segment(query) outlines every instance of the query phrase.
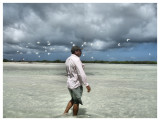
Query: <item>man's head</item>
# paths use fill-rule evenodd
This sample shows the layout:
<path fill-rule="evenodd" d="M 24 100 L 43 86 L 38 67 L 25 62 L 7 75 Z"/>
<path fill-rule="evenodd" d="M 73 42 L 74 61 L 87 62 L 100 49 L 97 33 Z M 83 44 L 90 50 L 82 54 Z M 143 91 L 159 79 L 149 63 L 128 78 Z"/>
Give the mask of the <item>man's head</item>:
<path fill-rule="evenodd" d="M 81 53 L 81 48 L 77 46 L 73 46 L 71 50 L 71 53 L 77 55 L 79 57 L 80 57 L 82 52 Z"/>

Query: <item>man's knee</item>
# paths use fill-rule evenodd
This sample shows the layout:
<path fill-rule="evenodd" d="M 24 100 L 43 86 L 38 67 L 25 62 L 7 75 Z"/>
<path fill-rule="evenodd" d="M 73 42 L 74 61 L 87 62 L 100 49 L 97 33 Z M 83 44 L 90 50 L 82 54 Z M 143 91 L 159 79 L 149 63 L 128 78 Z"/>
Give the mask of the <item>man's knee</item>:
<path fill-rule="evenodd" d="M 73 107 L 78 108 L 79 107 L 79 103 L 77 104 L 73 104 Z"/>

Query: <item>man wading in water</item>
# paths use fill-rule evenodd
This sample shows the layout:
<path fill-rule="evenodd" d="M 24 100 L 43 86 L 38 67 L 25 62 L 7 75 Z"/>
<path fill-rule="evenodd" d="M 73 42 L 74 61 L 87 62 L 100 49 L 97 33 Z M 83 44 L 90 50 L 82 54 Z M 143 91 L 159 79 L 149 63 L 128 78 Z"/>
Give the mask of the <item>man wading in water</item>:
<path fill-rule="evenodd" d="M 73 46 L 71 50 L 71 54 L 72 53 L 70 57 L 68 57 L 65 63 L 66 67 L 67 75 L 68 77 L 67 82 L 67 86 L 71 96 L 71 100 L 69 101 L 67 106 L 64 112 L 64 114 L 68 113 L 69 109 L 73 106 L 73 116 L 77 116 L 77 115 L 79 108 L 79 104 L 83 105 L 82 104 L 82 102 L 81 98 L 83 91 L 82 83 L 83 84 L 86 86 L 88 92 L 90 92 L 91 89 L 88 83 L 87 84 L 86 76 L 85 72 L 84 72 L 82 63 L 80 59 L 81 53 L 82 53 L 80 48 L 77 46 Z"/>

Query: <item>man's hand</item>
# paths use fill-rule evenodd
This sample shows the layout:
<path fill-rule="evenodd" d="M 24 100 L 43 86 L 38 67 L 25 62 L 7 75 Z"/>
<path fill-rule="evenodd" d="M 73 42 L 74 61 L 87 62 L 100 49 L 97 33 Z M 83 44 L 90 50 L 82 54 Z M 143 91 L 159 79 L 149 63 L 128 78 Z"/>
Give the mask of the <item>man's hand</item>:
<path fill-rule="evenodd" d="M 92 91 L 91 90 L 90 86 L 88 86 L 90 85 L 86 86 L 88 92 Z"/>

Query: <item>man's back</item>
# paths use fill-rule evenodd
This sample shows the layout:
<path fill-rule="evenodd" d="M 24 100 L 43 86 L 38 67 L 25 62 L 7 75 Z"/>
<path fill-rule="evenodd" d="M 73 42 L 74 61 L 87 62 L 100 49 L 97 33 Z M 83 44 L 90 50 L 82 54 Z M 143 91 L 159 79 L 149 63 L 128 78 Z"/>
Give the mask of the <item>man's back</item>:
<path fill-rule="evenodd" d="M 77 55 L 72 54 L 69 58 L 67 58 L 65 65 L 66 63 L 66 70 L 68 78 L 67 80 L 67 84 L 68 88 L 72 89 L 77 88 L 77 87 L 82 85 L 82 81 L 84 80 L 81 80 L 81 76 L 83 76 L 83 79 L 84 77 L 86 81 L 86 76 L 83 69 L 80 68 L 82 68 L 82 64 L 79 58 L 80 57 L 75 56 Z"/>

